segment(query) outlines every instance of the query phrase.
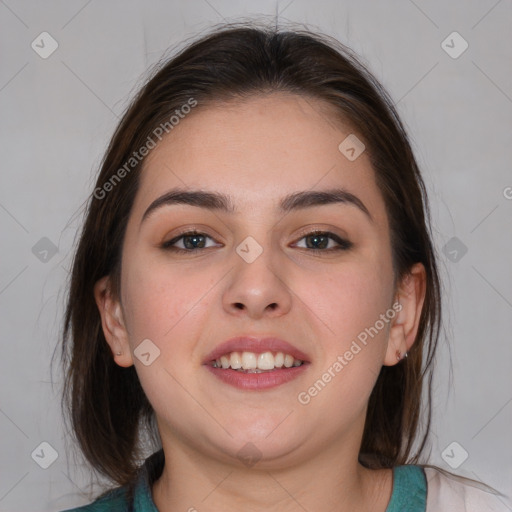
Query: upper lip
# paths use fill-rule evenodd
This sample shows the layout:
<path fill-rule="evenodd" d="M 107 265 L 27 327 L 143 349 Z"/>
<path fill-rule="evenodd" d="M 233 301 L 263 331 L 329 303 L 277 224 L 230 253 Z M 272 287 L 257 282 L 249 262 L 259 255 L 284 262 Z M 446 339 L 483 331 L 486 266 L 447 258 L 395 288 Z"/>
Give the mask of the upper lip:
<path fill-rule="evenodd" d="M 309 356 L 292 345 L 291 343 L 276 337 L 240 336 L 226 340 L 218 345 L 215 349 L 206 356 L 203 364 L 207 364 L 223 356 L 232 352 L 251 352 L 259 354 L 266 352 L 271 352 L 275 353 L 280 352 L 291 355 L 296 359 L 309 363 Z"/>

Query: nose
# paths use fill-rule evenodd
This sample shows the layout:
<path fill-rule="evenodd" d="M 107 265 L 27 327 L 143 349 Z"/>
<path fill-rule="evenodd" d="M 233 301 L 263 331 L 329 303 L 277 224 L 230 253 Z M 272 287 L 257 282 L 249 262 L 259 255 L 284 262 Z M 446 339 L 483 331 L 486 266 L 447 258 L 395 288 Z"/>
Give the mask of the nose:
<path fill-rule="evenodd" d="M 279 263 L 276 258 L 272 261 L 270 250 L 265 249 L 255 260 L 249 263 L 238 255 L 234 254 L 235 269 L 229 273 L 229 280 L 223 295 L 223 307 L 229 314 L 237 316 L 245 316 L 255 319 L 277 317 L 287 314 L 290 310 L 292 302 L 292 292 L 285 282 L 283 262 Z"/>

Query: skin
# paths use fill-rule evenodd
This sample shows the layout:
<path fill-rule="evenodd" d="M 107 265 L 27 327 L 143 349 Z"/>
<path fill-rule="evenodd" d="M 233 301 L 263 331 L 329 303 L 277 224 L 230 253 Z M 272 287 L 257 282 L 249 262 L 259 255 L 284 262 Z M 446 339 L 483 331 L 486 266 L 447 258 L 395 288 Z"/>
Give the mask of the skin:
<path fill-rule="evenodd" d="M 95 292 L 105 334 L 117 364 L 125 367 L 135 364 L 140 381 L 155 411 L 166 458 L 165 470 L 153 487 L 153 498 L 160 511 L 197 509 L 203 511 L 225 510 L 272 511 L 320 510 L 385 511 L 392 492 L 392 470 L 367 470 L 357 460 L 368 400 L 381 366 L 397 364 L 396 351 L 407 352 L 415 339 L 425 291 L 425 271 L 418 263 L 402 283 L 395 283 L 392 265 L 389 226 L 384 204 L 366 152 L 351 163 L 337 148 L 352 130 L 335 121 L 321 102 L 281 92 L 217 106 L 199 108 L 185 119 L 147 156 L 135 202 L 128 222 L 122 257 L 121 298 L 116 298 L 110 291 L 108 276 L 97 282 Z M 228 386 L 202 367 L 203 360 L 221 341 L 243 334 L 281 337 L 308 354 L 311 363 L 306 372 L 291 382 L 265 391 L 244 391 Z M 398 299 L 403 309 L 305 406 L 296 400 L 299 393 L 308 389 L 349 347 L 358 334 L 375 323 Z M 236 215 L 182 204 L 159 208 L 141 224 L 143 213 L 154 200 L 175 187 L 221 192 L 231 197 Z M 276 207 L 282 197 L 293 192 L 330 189 L 344 188 L 363 201 L 373 220 L 354 205 L 343 203 L 316 206 L 282 215 Z M 163 249 L 161 244 L 180 235 L 179 227 L 208 234 L 207 248 L 185 255 Z M 305 235 L 314 229 L 331 232 L 353 243 L 349 250 L 307 249 Z M 264 249 L 254 263 L 246 263 L 234 249 L 249 235 Z M 143 339 L 149 339 L 160 349 L 160 356 L 147 367 L 132 353 Z M 249 441 L 256 447 L 261 459 L 249 468 L 236 455 Z"/>

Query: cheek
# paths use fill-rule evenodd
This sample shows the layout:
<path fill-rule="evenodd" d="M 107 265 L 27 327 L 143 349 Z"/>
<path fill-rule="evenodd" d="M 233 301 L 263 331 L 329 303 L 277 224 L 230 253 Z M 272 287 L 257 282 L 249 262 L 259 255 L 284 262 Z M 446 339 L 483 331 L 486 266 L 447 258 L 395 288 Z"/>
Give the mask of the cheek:
<path fill-rule="evenodd" d="M 301 284 L 294 285 L 297 293 L 323 323 L 329 338 L 334 342 L 328 347 L 330 352 L 334 349 L 340 350 L 360 333 L 374 324 L 391 306 L 390 302 L 393 290 L 393 276 L 388 264 L 384 262 L 374 261 L 370 264 L 360 261 L 340 266 L 336 269 L 327 270 L 321 274 L 302 275 Z"/>
<path fill-rule="evenodd" d="M 177 410 L 181 411 L 180 417 L 188 418 L 187 414 L 198 414 L 197 404 L 192 400 L 186 390 L 190 388 L 190 377 L 197 378 L 191 371 L 197 364 L 200 358 L 196 351 L 197 340 L 204 336 L 205 317 L 212 306 L 208 293 L 215 285 L 212 269 L 196 270 L 184 270 L 182 266 L 174 266 L 144 257 L 138 262 L 134 260 L 126 265 L 122 287 L 131 348 L 135 353 L 134 362 L 138 376 L 145 393 L 155 410 L 164 415 L 170 414 Z M 147 366 L 138 358 L 136 349 L 142 341 L 147 339 L 154 343 L 158 356 Z"/>
<path fill-rule="evenodd" d="M 368 400 L 380 371 L 386 351 L 389 324 L 381 321 L 379 316 L 389 309 L 389 290 L 386 283 L 379 280 L 379 273 L 346 271 L 332 276 L 328 292 L 322 293 L 317 289 L 317 307 L 316 312 L 330 329 L 322 340 L 323 354 L 297 399 L 308 415 L 320 414 L 323 419 L 322 429 L 327 432 L 338 431 L 341 425 L 348 425 L 363 419 Z M 376 321 L 379 328 L 375 330 Z"/>
<path fill-rule="evenodd" d="M 324 352 L 321 364 L 311 377 L 308 389 L 303 389 L 302 402 L 310 400 L 319 411 L 327 409 L 331 411 L 326 417 L 325 428 L 333 427 L 346 420 L 349 410 L 355 415 L 362 414 L 380 371 L 387 346 L 389 323 L 396 313 L 392 310 L 393 276 L 390 261 L 376 258 L 366 259 L 362 258 L 325 275 L 309 279 L 310 301 L 309 306 L 330 330 L 322 329 L 326 334 L 322 344 Z M 305 293 L 307 284 L 305 280 L 301 293 Z M 381 320 L 383 314 L 386 321 Z"/>
<path fill-rule="evenodd" d="M 202 308 L 202 299 L 214 285 L 215 281 L 207 271 L 198 271 L 197 268 L 188 270 L 174 265 L 164 264 L 160 261 L 146 259 L 138 263 L 134 261 L 131 265 L 127 265 L 122 285 L 124 302 L 131 342 L 136 344 L 139 339 L 149 338 L 154 339 L 156 343 L 172 344 L 173 334 L 186 326 L 191 329 L 195 325 L 194 318 Z"/>

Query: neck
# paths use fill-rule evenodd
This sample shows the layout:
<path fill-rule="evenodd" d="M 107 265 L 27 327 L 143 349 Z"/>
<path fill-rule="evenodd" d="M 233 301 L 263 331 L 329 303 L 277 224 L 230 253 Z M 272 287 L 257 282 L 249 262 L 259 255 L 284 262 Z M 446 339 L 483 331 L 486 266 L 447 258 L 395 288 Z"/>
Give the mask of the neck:
<path fill-rule="evenodd" d="M 166 460 L 162 474 L 153 486 L 153 499 L 160 512 L 168 512 L 179 510 L 208 512 L 221 510 L 225 512 L 237 511 L 241 509 L 252 512 L 282 512 L 324 510 L 385 512 L 392 490 L 392 470 L 368 470 L 357 462 L 357 453 L 352 453 L 341 446 L 331 446 L 312 457 L 306 457 L 299 463 L 283 465 L 275 462 L 271 464 L 267 461 L 264 468 L 257 464 L 250 468 L 235 464 L 229 464 L 207 456 L 175 442 L 163 446 Z"/>

